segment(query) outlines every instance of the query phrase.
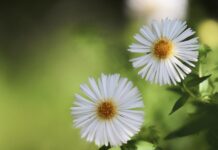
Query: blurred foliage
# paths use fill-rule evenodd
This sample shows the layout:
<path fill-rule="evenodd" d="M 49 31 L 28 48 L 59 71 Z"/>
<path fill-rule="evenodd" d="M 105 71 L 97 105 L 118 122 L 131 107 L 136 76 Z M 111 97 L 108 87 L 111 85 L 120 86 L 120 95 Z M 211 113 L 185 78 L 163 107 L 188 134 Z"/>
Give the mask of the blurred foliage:
<path fill-rule="evenodd" d="M 126 50 L 133 39 L 132 35 L 137 32 L 141 24 L 129 20 L 123 15 L 124 1 L 102 1 L 98 0 L 90 1 L 60 1 L 56 0 L 36 1 L 26 1 L 2 2 L 0 12 L 1 21 L 0 26 L 0 114 L 1 121 L 0 126 L 0 150 L 70 150 L 74 149 L 85 150 L 99 149 L 92 143 L 88 143 L 80 137 L 79 131 L 72 126 L 72 117 L 70 113 L 70 108 L 74 99 L 73 94 L 78 92 L 80 84 L 87 81 L 88 76 L 98 77 L 101 73 L 113 73 L 118 72 L 134 81 L 142 93 L 145 105 L 145 126 L 139 134 L 121 148 L 125 149 L 152 150 L 209 150 L 215 150 L 217 146 L 217 110 L 217 93 L 218 65 L 217 56 L 218 52 L 217 21 L 217 10 L 213 0 L 206 1 L 190 0 L 189 14 L 188 21 L 197 31 L 200 41 L 208 46 L 202 45 L 202 53 L 201 65 L 193 73 L 200 73 L 193 76 L 198 82 L 212 74 L 209 79 L 192 88 L 185 89 L 180 87 L 172 88 L 165 86 L 160 87 L 146 82 L 137 75 L 137 71 L 132 68 L 129 60 L 130 56 Z M 170 138 L 186 136 L 182 138 L 171 140 L 163 140 L 168 133 Z M 193 98 L 188 91 L 202 98 L 202 102 Z M 183 93 L 189 93 L 190 99 L 182 98 Z M 174 105 L 173 114 L 169 116 L 169 111 L 171 110 Z M 197 135 L 184 136 L 197 132 Z M 208 45 L 214 51 L 209 52 Z"/>
<path fill-rule="evenodd" d="M 217 119 L 218 111 L 218 93 L 213 91 L 207 95 L 205 102 L 205 95 L 202 95 L 200 86 L 202 83 L 210 80 L 211 75 L 199 76 L 199 69 L 201 63 L 205 62 L 208 54 L 211 50 L 209 46 L 203 45 L 200 48 L 199 62 L 195 65 L 197 66 L 189 76 L 183 81 L 176 86 L 173 86 L 166 88 L 170 91 L 175 93 L 181 96 L 175 103 L 170 113 L 170 116 L 179 109 L 180 109 L 188 102 L 195 107 L 194 111 L 190 115 L 188 119 L 183 126 L 169 133 L 165 138 L 167 140 L 186 136 L 197 133 L 201 131 L 205 131 L 204 134 L 209 146 L 209 150 L 215 150 L 217 147 L 217 137 L 218 133 L 217 131 L 218 123 Z M 137 150 L 137 143 L 140 141 L 144 141 L 148 142 L 153 145 L 153 149 L 158 150 L 162 149 L 160 145 L 161 137 L 158 131 L 155 126 L 143 127 L 140 131 L 132 140 L 128 141 L 128 143 L 121 146 L 121 150 Z M 210 86 L 214 87 L 215 86 L 213 82 L 210 82 Z"/>
<path fill-rule="evenodd" d="M 124 144 L 121 146 L 121 150 L 135 150 L 140 149 L 140 148 L 143 144 L 143 147 L 149 150 L 149 149 L 154 150 L 154 149 L 157 150 L 154 148 L 158 148 L 157 146 L 159 141 L 159 137 L 157 129 L 153 126 L 146 127 L 144 126 L 136 136 L 131 139 L 131 140 L 126 143 L 128 144 Z M 149 148 L 150 147 L 152 148 Z"/>
<path fill-rule="evenodd" d="M 212 150 L 216 150 L 218 145 L 217 141 L 218 139 L 218 128 L 217 130 L 218 124 L 217 118 L 218 112 L 218 96 L 217 92 L 214 93 L 213 91 L 207 95 L 206 100 L 208 101 L 204 101 L 205 99 L 206 98 L 201 95 L 201 90 L 199 86 L 202 82 L 206 80 L 210 80 L 209 78 L 211 75 L 200 77 L 196 75 L 191 75 L 190 78 L 192 79 L 187 82 L 185 81 L 189 79 L 184 80 L 183 85 L 187 85 L 186 88 L 190 88 L 186 90 L 187 94 L 186 95 L 191 97 L 192 101 L 192 103 L 196 109 L 194 113 L 191 114 L 188 120 L 183 126 L 168 134 L 165 139 L 172 139 L 174 138 L 187 136 L 193 134 L 199 133 L 200 131 L 204 131 L 204 134 L 207 141 L 209 145 L 209 149 Z M 200 49 L 200 58 L 201 56 L 199 63 L 203 62 L 207 55 L 211 50 L 208 46 L 202 46 Z M 172 112 L 181 107 L 182 107 L 187 100 L 189 98 L 185 98 L 185 92 L 182 97 L 177 101 L 173 108 Z M 214 83 L 216 82 L 210 82 L 210 86 L 214 89 Z M 196 89 L 192 89 L 192 87 L 194 88 Z"/>
<path fill-rule="evenodd" d="M 214 100 L 213 99 L 212 100 L 210 103 L 208 103 L 197 101 L 193 102 L 196 108 L 197 109 L 195 113 L 191 115 L 187 123 L 183 125 L 183 126 L 167 135 L 166 139 L 171 139 L 179 137 L 187 136 L 193 134 L 195 134 L 201 131 L 205 131 L 204 133 L 206 137 L 206 139 L 210 147 L 209 149 L 212 150 L 216 150 L 218 145 L 217 141 L 218 139 L 218 123 L 217 119 L 218 111 L 218 107 L 217 103 L 213 103 Z M 215 99 L 216 102 L 218 100 L 216 99 Z"/>

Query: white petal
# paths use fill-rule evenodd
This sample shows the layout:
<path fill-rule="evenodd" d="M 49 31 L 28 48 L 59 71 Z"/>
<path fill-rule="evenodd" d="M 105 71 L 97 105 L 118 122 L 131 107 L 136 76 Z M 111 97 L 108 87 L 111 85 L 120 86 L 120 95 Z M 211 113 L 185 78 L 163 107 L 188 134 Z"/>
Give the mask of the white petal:
<path fill-rule="evenodd" d="M 151 45 L 152 44 L 140 35 L 141 34 L 136 34 L 134 37 L 136 40 L 142 44 L 150 47 Z"/>
<path fill-rule="evenodd" d="M 88 96 L 91 100 L 96 101 L 98 100 L 94 93 L 93 94 L 93 90 L 92 92 L 91 89 L 85 84 L 84 84 L 80 86 L 82 91 Z"/>
<path fill-rule="evenodd" d="M 95 94 L 98 99 L 102 99 L 102 95 L 101 94 L 98 86 L 96 82 L 93 78 L 89 78 L 89 81 L 92 88 Z"/>
<path fill-rule="evenodd" d="M 95 104 L 93 102 L 85 98 L 78 94 L 75 94 L 76 99 L 75 103 L 76 101 L 79 105 L 83 105 L 92 106 Z"/>
<path fill-rule="evenodd" d="M 152 42 L 156 39 L 155 38 L 153 34 L 149 28 L 145 26 L 144 27 L 140 29 L 141 34 L 147 39 L 151 42 Z"/>

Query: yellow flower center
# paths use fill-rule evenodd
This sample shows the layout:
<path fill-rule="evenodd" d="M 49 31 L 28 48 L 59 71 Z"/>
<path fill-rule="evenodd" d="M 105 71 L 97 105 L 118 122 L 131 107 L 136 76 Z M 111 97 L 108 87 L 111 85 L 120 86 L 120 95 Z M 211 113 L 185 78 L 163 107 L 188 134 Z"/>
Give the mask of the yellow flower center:
<path fill-rule="evenodd" d="M 172 42 L 166 39 L 161 39 L 159 40 L 154 44 L 153 49 L 153 53 L 156 58 L 161 59 L 165 59 L 172 55 L 173 51 L 173 46 Z"/>
<path fill-rule="evenodd" d="M 117 107 L 112 100 L 107 100 L 100 102 L 98 105 L 97 110 L 97 114 L 100 119 L 107 120 L 112 119 L 117 113 Z"/>

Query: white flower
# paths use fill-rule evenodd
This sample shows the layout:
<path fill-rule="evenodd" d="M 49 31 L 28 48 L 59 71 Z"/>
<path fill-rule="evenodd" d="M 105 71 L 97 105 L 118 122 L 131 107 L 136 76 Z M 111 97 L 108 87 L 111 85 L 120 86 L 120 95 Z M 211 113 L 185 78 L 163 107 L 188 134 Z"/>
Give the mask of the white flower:
<path fill-rule="evenodd" d="M 178 20 L 173 20 L 165 19 L 160 22 L 154 21 L 149 26 L 145 26 L 140 29 L 140 34 L 136 34 L 135 37 L 137 43 L 132 44 L 129 49 L 130 52 L 137 53 L 141 53 L 142 56 L 135 58 L 131 60 L 133 63 L 133 67 L 137 68 L 141 68 L 138 74 L 143 78 L 153 83 L 157 83 L 161 85 L 166 84 L 175 84 L 185 78 L 187 74 L 191 72 L 190 66 L 194 67 L 193 62 L 196 62 L 198 57 L 198 47 L 199 47 L 197 38 L 190 38 L 194 33 L 189 27 L 188 29 L 186 23 Z"/>
<path fill-rule="evenodd" d="M 156 19 L 154 20 L 159 20 L 167 17 L 172 19 L 176 18 L 183 19 L 187 16 L 186 15 L 188 4 L 189 1 L 187 0 L 127 0 L 126 2 L 127 4 L 127 8 L 130 8 L 127 11 L 128 14 L 134 17 L 136 17 L 142 20 L 150 21 Z"/>
<path fill-rule="evenodd" d="M 127 142 L 134 135 L 139 131 L 144 119 L 144 112 L 141 110 L 137 110 L 136 108 L 143 108 L 143 102 L 140 94 L 137 88 L 133 87 L 133 83 L 126 78 L 120 78 L 120 75 L 116 74 L 112 75 L 103 75 L 99 78 L 97 83 L 93 78 L 89 78 L 90 87 L 86 84 L 81 84 L 81 89 L 84 93 L 86 97 L 76 94 L 75 106 L 72 107 L 72 114 L 74 117 L 74 123 L 77 128 L 81 128 L 81 134 L 82 138 L 86 138 L 87 141 L 92 142 L 94 141 L 98 146 L 105 145 L 117 146 Z"/>

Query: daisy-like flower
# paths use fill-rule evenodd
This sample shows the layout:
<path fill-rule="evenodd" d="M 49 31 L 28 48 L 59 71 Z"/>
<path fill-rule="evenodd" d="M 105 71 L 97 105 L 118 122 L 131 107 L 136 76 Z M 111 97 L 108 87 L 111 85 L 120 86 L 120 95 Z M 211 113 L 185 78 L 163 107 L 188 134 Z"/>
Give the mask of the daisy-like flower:
<path fill-rule="evenodd" d="M 79 128 L 81 128 L 81 134 L 82 138 L 86 138 L 87 141 L 92 142 L 94 141 L 98 146 L 105 145 L 118 146 L 123 144 L 121 143 L 126 143 L 134 135 L 139 131 L 144 119 L 144 112 L 141 110 L 137 110 L 136 108 L 143 108 L 143 102 L 140 94 L 137 88 L 133 87 L 133 83 L 126 78 L 121 78 L 119 74 L 109 75 L 102 75 L 97 82 L 94 78 L 89 78 L 90 87 L 86 84 L 81 84 L 81 89 L 84 93 L 86 97 L 76 94 L 75 106 L 72 107 L 72 114 L 74 117 L 74 125 Z"/>
<path fill-rule="evenodd" d="M 139 68 L 141 69 L 138 73 L 141 77 L 153 83 L 156 83 L 161 85 L 166 84 L 175 84 L 182 81 L 191 71 L 190 67 L 194 67 L 193 61 L 195 63 L 198 59 L 198 50 L 199 46 L 197 38 L 190 38 L 195 33 L 189 28 L 187 28 L 186 22 L 178 20 L 174 20 L 164 19 L 159 22 L 154 20 L 149 26 L 145 26 L 140 29 L 140 34 L 136 34 L 135 37 L 137 43 L 132 44 L 128 50 L 134 53 L 141 53 L 142 56 L 132 59 L 131 60 L 134 68 Z"/>

